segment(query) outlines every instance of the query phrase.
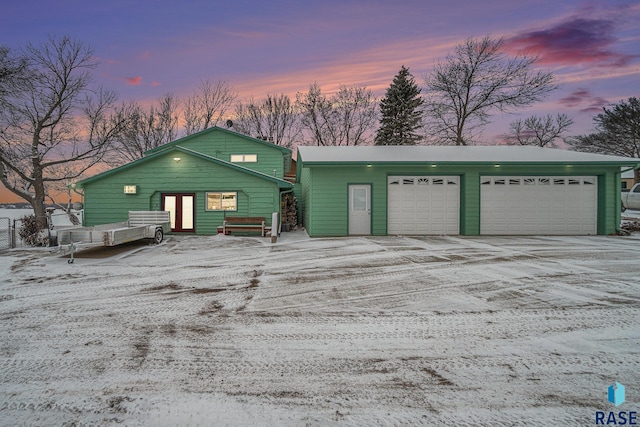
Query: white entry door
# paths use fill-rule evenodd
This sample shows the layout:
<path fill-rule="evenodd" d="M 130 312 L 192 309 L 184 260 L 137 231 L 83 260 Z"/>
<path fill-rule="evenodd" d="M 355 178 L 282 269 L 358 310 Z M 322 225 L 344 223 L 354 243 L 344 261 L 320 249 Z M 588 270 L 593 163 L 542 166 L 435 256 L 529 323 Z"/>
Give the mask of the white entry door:
<path fill-rule="evenodd" d="M 367 184 L 363 185 L 349 185 L 349 214 L 348 219 L 349 223 L 348 230 L 349 235 L 371 235 L 371 204 L 370 200 L 371 190 L 371 186 Z"/>

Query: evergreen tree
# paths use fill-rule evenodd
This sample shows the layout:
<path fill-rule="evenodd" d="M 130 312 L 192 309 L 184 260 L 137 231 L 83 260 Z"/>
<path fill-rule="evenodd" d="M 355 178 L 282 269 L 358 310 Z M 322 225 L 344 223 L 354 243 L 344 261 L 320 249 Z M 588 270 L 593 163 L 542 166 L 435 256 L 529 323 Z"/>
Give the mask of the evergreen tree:
<path fill-rule="evenodd" d="M 414 145 L 422 138 L 416 131 L 422 126 L 422 112 L 420 108 L 423 102 L 419 95 L 420 91 L 408 69 L 403 65 L 386 92 L 385 96 L 380 103 L 381 116 L 380 125 L 375 138 L 375 145 Z"/>

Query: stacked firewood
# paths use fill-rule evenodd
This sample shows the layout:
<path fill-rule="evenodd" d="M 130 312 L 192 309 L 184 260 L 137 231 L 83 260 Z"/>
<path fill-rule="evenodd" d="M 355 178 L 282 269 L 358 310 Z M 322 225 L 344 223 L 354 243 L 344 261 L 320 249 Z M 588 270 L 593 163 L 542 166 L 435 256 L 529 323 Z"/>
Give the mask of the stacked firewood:
<path fill-rule="evenodd" d="M 290 229 L 294 229 L 297 225 L 297 199 L 291 194 L 284 194 L 282 201 L 282 223 L 289 225 Z"/>

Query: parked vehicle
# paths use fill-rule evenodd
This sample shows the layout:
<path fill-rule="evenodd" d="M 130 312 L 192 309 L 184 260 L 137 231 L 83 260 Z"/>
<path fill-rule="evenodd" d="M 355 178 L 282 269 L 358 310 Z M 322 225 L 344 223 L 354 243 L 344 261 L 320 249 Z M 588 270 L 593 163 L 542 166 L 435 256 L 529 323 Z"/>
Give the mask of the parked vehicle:
<path fill-rule="evenodd" d="M 161 243 L 165 232 L 170 231 L 170 211 L 128 211 L 129 220 L 124 222 L 99 225 L 92 227 L 85 227 L 69 228 L 58 231 L 58 243 L 60 247 L 67 245 L 71 255 L 69 263 L 73 263 L 73 255 L 78 246 L 95 245 L 113 246 L 142 239 L 152 239 L 156 243 Z"/>
<path fill-rule="evenodd" d="M 627 209 L 635 209 L 640 210 L 640 183 L 633 185 L 630 191 L 626 192 L 622 192 L 621 196 L 622 208 L 623 213 Z"/>

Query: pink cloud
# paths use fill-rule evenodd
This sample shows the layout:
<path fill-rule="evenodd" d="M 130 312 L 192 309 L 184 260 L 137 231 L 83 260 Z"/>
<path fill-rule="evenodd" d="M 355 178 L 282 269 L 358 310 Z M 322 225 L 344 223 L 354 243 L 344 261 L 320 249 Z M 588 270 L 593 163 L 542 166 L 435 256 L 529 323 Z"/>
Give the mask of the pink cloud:
<path fill-rule="evenodd" d="M 126 81 L 128 85 L 135 86 L 141 85 L 142 83 L 142 78 L 141 76 L 137 76 L 135 77 L 125 78 Z"/>
<path fill-rule="evenodd" d="M 638 58 L 638 55 L 628 55 L 614 51 L 614 45 L 618 41 L 614 34 L 616 27 L 614 21 L 606 19 L 574 18 L 557 24 L 546 29 L 524 32 L 508 40 L 506 45 L 510 48 L 521 50 L 539 55 L 541 64 L 554 64 L 565 65 L 586 64 L 598 66 L 615 67 L 626 66 L 634 59 Z"/>

